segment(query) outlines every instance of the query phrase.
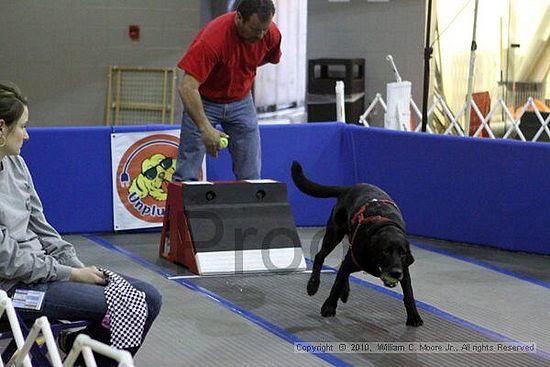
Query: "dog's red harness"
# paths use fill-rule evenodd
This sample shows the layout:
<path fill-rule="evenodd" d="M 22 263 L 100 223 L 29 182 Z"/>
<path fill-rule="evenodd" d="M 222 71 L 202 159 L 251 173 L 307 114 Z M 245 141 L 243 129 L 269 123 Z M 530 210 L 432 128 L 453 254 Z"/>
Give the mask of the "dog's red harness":
<path fill-rule="evenodd" d="M 361 268 L 353 253 L 353 244 L 358 230 L 364 223 L 382 221 L 392 221 L 392 219 L 379 215 L 368 215 L 367 211 L 369 207 L 372 203 L 383 203 L 391 205 L 398 209 L 397 205 L 393 201 L 389 200 L 381 199 L 373 199 L 368 202 L 359 208 L 352 218 L 351 223 L 351 228 L 355 227 L 353 231 L 348 234 L 349 241 L 350 245 L 350 251 L 353 262 L 360 268 Z"/>

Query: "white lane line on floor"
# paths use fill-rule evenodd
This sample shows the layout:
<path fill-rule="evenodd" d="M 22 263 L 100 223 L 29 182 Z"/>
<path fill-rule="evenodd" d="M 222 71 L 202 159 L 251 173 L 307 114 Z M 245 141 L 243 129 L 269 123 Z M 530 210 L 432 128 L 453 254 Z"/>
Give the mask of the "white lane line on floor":
<path fill-rule="evenodd" d="M 259 273 L 237 274 L 229 274 L 207 275 L 188 275 L 172 276 L 166 278 L 172 280 L 183 279 L 206 278 L 234 277 L 237 276 L 270 275 L 296 274 L 296 271 L 291 273 Z M 335 270 L 328 269 L 324 269 L 320 271 L 323 273 L 335 273 Z M 312 270 L 306 270 L 298 273 L 311 274 Z"/>

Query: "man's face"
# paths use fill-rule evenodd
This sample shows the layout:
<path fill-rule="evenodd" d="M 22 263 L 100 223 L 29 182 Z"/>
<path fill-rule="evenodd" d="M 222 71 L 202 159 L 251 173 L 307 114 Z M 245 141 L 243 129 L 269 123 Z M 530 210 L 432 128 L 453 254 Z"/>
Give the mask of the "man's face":
<path fill-rule="evenodd" d="M 262 39 L 268 30 L 272 21 L 272 18 L 269 18 L 266 22 L 262 22 L 256 13 L 251 15 L 248 20 L 244 21 L 244 20 L 240 13 L 237 13 L 236 18 L 236 24 L 239 35 L 241 37 L 246 41 L 252 43 L 256 42 Z"/>

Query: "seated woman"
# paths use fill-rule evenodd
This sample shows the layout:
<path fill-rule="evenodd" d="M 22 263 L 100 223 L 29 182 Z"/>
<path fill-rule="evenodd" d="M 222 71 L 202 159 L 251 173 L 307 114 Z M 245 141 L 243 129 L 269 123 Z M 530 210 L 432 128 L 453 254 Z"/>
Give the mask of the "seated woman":
<path fill-rule="evenodd" d="M 152 285 L 126 276 L 120 277 L 108 271 L 101 271 L 94 266 L 85 266 L 78 258 L 73 245 L 63 240 L 56 230 L 46 221 L 41 202 L 35 190 L 31 176 L 23 158 L 19 155 L 22 145 L 29 137 L 26 129 L 29 113 L 26 100 L 20 93 L 17 87 L 0 83 L 0 287 L 11 296 L 19 289 L 37 290 L 45 293 L 43 304 L 40 311 L 17 308 L 18 315 L 32 321 L 43 314 L 50 320 L 88 320 L 92 323 L 83 332 L 96 340 L 136 353 L 161 308 L 161 295 Z M 96 355 L 99 366 L 116 365 L 112 360 L 103 359 Z M 127 291 L 128 282 L 131 291 L 136 293 L 121 300 L 118 295 Z M 121 279 L 125 286 L 110 292 L 110 288 L 120 286 Z M 137 309 L 141 314 L 141 321 L 135 321 Z M 141 298 L 141 304 L 132 304 L 135 299 L 139 303 Z M 113 325 L 118 329 L 113 332 Z"/>

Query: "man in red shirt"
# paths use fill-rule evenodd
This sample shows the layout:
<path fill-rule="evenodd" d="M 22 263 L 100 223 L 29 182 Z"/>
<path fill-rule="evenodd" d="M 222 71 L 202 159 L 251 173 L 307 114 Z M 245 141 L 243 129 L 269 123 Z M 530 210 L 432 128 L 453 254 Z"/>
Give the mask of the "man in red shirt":
<path fill-rule="evenodd" d="M 220 137 L 227 137 L 229 141 L 228 147 L 233 163 L 233 169 L 236 179 L 259 179 L 261 175 L 261 154 L 260 139 L 255 107 L 250 93 L 257 67 L 267 63 L 277 64 L 281 58 L 280 44 L 282 35 L 272 20 L 275 10 L 272 0 L 241 0 L 235 11 L 224 14 L 207 24 L 198 34 L 178 64 L 185 74 L 179 87 L 179 91 L 184 107 L 178 159 L 173 177 L 175 181 L 197 180 L 201 164 L 206 152 L 213 157 L 217 157 L 218 152 L 221 148 Z M 220 124 L 224 132 L 217 130 L 214 126 Z"/>

